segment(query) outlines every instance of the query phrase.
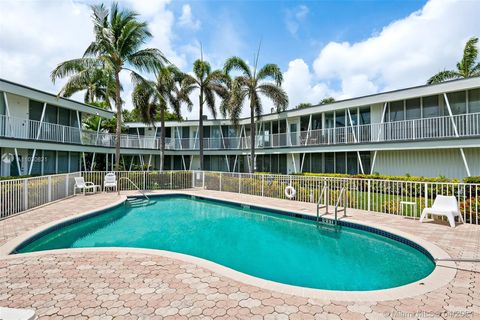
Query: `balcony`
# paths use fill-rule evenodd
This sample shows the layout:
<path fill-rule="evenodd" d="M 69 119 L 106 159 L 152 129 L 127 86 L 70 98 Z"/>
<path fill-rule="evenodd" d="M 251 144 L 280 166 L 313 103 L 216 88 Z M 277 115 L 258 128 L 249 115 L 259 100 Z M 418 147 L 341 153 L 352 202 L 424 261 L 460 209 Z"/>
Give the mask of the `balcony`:
<path fill-rule="evenodd" d="M 393 141 L 414 141 L 432 139 L 475 137 L 480 137 L 480 113 L 454 115 L 453 118 L 449 116 L 373 124 L 287 133 L 264 135 L 257 135 L 255 144 L 257 149 L 274 148 L 303 147 L 329 145 L 370 143 L 379 143 Z M 26 140 L 41 141 L 115 148 L 115 134 L 82 130 L 72 127 L 0 115 L 0 137 Z M 250 148 L 250 137 L 226 137 L 224 138 L 204 138 L 204 150 L 242 150 Z M 121 134 L 121 148 L 144 149 L 160 150 L 160 138 Z M 199 150 L 199 139 L 190 139 L 166 138 L 165 143 L 166 150 Z"/>

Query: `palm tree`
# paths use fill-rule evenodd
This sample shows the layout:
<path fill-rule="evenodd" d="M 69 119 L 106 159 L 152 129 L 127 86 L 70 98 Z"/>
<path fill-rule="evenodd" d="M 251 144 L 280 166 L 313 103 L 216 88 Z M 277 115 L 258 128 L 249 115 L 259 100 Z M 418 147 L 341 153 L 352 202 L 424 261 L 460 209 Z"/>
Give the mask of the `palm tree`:
<path fill-rule="evenodd" d="M 92 19 L 94 26 L 95 39 L 87 48 L 82 58 L 65 61 L 57 66 L 52 72 L 51 77 L 53 82 L 58 78 L 77 75 L 82 70 L 91 70 L 101 65 L 107 74 L 111 74 L 114 81 L 114 97 L 116 112 L 116 135 L 115 146 L 116 150 L 115 169 L 119 170 L 120 160 L 120 144 L 122 117 L 122 107 L 120 74 L 123 69 L 130 72 L 132 78 L 138 83 L 144 78 L 134 70 L 152 72 L 159 66 L 163 66 L 167 61 L 163 54 L 157 49 L 148 48 L 144 49 L 139 48 L 152 36 L 148 29 L 147 24 L 138 20 L 138 14 L 127 9 L 120 9 L 117 3 L 113 3 L 109 11 L 103 4 L 92 6 Z"/>
<path fill-rule="evenodd" d="M 281 86 L 283 80 L 283 76 L 279 67 L 275 64 L 267 64 L 257 71 L 258 57 L 258 53 L 252 70 L 243 59 L 236 57 L 231 57 L 225 62 L 224 71 L 228 74 L 233 70 L 239 71 L 240 75 L 235 78 L 232 82 L 231 89 L 231 97 L 229 103 L 229 109 L 232 120 L 236 125 L 237 123 L 246 98 L 249 100 L 250 116 L 251 156 L 250 154 L 250 172 L 253 173 L 255 169 L 255 114 L 258 118 L 262 113 L 262 104 L 261 97 L 262 95 L 270 99 L 276 107 L 278 112 L 285 110 L 288 104 L 288 96 Z"/>
<path fill-rule="evenodd" d="M 150 124 L 154 124 L 160 112 L 161 132 L 161 140 L 160 170 L 163 170 L 164 163 L 165 141 L 165 114 L 169 106 L 173 110 L 174 114 L 179 118 L 181 117 L 181 105 L 184 101 L 187 105 L 190 112 L 193 105 L 189 98 L 180 90 L 180 84 L 184 76 L 175 66 L 171 65 L 158 69 L 155 73 L 156 81 L 145 81 L 137 84 L 132 94 L 133 105 L 138 111 L 143 122 Z"/>
<path fill-rule="evenodd" d="M 216 102 L 216 95 L 221 98 L 220 111 L 225 116 L 227 112 L 227 105 L 229 98 L 229 93 L 228 86 L 230 81 L 228 76 L 220 70 L 211 71 L 211 67 L 210 64 L 202 59 L 197 59 L 193 65 L 193 75 L 186 74 L 182 82 L 182 90 L 184 95 L 188 96 L 195 90 L 199 90 L 199 125 L 198 130 L 199 142 L 200 164 L 201 171 L 204 169 L 203 142 L 203 138 L 204 134 L 203 129 L 203 109 L 205 103 L 206 105 L 215 119 L 217 118 Z"/>
<path fill-rule="evenodd" d="M 478 55 L 478 47 L 477 49 L 478 37 L 471 37 L 467 42 L 464 49 L 462 60 L 457 63 L 457 70 L 445 70 L 438 73 L 429 79 L 427 83 L 432 84 L 443 82 L 449 80 L 465 78 L 480 76 L 480 63 L 476 62 Z"/>
<path fill-rule="evenodd" d="M 84 98 L 85 103 L 93 104 L 97 102 L 106 102 L 110 110 L 111 106 L 110 100 L 115 97 L 115 82 L 112 74 L 106 72 L 108 71 L 101 66 L 97 66 L 89 68 L 85 68 L 80 64 L 76 66 L 77 70 L 75 74 L 72 75 L 58 93 L 59 96 L 70 97 L 76 93 L 79 92 L 85 91 Z"/>

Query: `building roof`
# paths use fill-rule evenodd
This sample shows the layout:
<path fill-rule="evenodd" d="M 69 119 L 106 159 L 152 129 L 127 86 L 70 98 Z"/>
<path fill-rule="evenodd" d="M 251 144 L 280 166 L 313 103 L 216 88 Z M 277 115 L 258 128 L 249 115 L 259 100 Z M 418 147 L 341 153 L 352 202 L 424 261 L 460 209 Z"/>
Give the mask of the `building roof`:
<path fill-rule="evenodd" d="M 113 118 L 114 112 L 83 103 L 71 99 L 60 97 L 55 94 L 50 93 L 33 88 L 7 80 L 0 78 L 0 91 L 27 97 L 31 99 L 73 110 L 89 114 L 96 115 L 106 118 Z"/>

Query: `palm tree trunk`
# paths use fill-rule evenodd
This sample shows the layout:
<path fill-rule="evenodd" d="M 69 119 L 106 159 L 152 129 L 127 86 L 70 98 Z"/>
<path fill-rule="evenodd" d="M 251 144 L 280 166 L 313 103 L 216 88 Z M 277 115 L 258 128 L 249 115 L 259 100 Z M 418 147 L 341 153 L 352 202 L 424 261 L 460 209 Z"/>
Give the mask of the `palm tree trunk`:
<path fill-rule="evenodd" d="M 254 119 L 254 109 L 255 101 L 252 99 L 250 102 L 250 109 L 251 113 L 250 118 L 251 148 L 251 154 L 250 169 L 250 173 L 254 173 L 255 171 L 255 137 L 256 131 Z"/>
<path fill-rule="evenodd" d="M 122 103 L 120 93 L 120 87 L 121 89 L 120 83 L 119 74 L 117 71 L 115 74 L 116 89 L 115 87 L 116 93 L 115 99 L 116 111 L 116 128 L 115 151 L 115 170 L 118 171 L 120 170 L 120 141 L 121 135 L 122 113 Z"/>
<path fill-rule="evenodd" d="M 203 91 L 201 87 L 200 89 L 199 102 L 199 129 L 198 127 L 199 145 L 200 165 L 200 170 L 204 170 L 203 146 L 203 95 Z"/>
<path fill-rule="evenodd" d="M 161 107 L 160 119 L 161 121 L 161 145 L 160 164 L 160 171 L 162 171 L 164 167 L 164 163 L 165 145 L 165 108 Z"/>

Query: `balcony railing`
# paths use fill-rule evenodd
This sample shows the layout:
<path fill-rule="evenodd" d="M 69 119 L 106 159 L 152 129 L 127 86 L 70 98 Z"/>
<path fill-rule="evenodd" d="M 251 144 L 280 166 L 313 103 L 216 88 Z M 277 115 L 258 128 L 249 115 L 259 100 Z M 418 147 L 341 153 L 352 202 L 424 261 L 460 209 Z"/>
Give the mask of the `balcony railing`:
<path fill-rule="evenodd" d="M 480 137 L 480 113 L 467 114 L 410 120 L 362 125 L 278 134 L 257 135 L 255 143 L 257 149 L 268 148 L 314 146 L 346 144 L 371 143 L 394 141 L 408 141 L 462 137 Z M 43 122 L 0 115 L 0 137 L 85 145 L 107 147 L 115 147 L 116 134 L 82 130 L 78 128 Z M 223 138 L 204 138 L 204 150 L 234 150 L 250 148 L 250 137 L 225 137 Z M 134 135 L 122 134 L 120 141 L 122 148 L 146 149 L 160 149 L 160 138 Z M 199 150 L 199 138 L 165 138 L 165 146 L 166 150 Z"/>

